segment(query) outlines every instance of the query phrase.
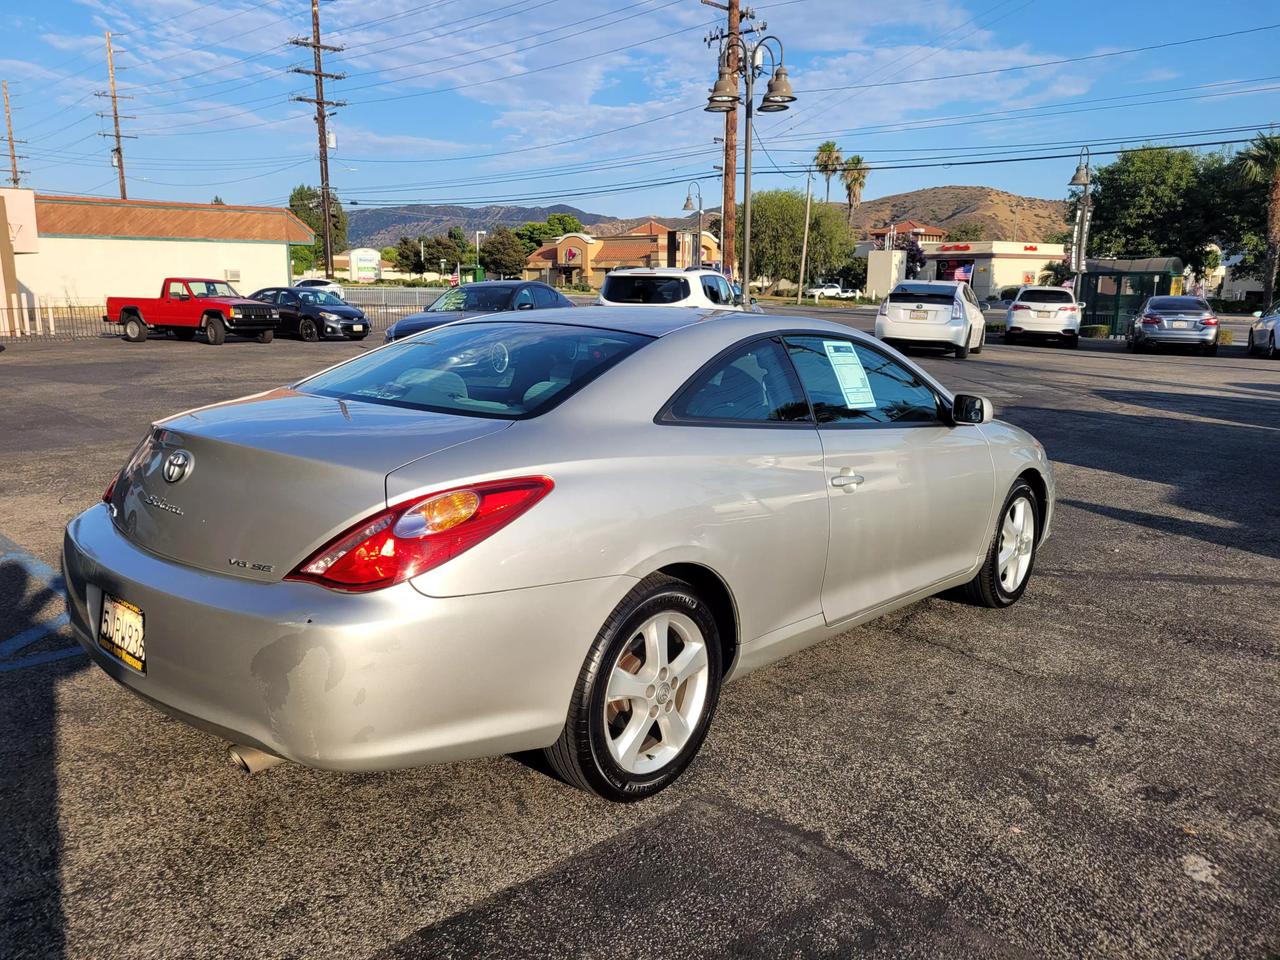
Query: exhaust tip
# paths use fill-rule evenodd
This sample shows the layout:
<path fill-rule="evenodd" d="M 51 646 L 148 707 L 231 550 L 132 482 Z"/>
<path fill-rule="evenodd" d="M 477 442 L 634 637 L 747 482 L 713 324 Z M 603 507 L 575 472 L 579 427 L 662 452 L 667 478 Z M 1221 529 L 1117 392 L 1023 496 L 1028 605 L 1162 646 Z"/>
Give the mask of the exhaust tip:
<path fill-rule="evenodd" d="M 261 772 L 283 762 L 283 758 L 249 746 L 237 744 L 229 744 L 227 752 L 229 760 L 244 773 L 251 775 Z"/>

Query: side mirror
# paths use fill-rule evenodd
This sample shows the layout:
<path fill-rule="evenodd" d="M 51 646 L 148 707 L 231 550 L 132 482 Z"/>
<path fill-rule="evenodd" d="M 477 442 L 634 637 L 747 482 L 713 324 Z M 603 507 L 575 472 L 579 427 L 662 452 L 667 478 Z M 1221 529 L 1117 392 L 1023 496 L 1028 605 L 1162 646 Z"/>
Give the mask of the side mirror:
<path fill-rule="evenodd" d="M 524 302 L 517 305 L 517 310 L 528 310 L 533 308 L 533 303 Z"/>
<path fill-rule="evenodd" d="M 994 418 L 994 409 L 990 400 L 982 396 L 965 394 L 957 394 L 954 399 L 952 409 L 952 419 L 957 424 L 983 424 L 991 422 Z"/>
<path fill-rule="evenodd" d="M 1086 309 L 1088 305 L 1085 301 L 1082 301 L 1077 302 L 1077 307 L 1081 309 Z"/>
<path fill-rule="evenodd" d="M 1261 310 L 1252 312 L 1252 316 L 1255 318 L 1261 318 L 1263 314 Z"/>

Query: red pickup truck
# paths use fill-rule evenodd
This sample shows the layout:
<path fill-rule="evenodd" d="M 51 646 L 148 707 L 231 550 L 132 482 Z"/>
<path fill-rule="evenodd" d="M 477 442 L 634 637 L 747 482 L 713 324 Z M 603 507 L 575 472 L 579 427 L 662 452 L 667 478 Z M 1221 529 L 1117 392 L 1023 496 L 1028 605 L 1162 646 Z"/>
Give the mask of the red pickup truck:
<path fill-rule="evenodd" d="M 215 345 L 223 344 L 228 333 L 255 337 L 259 343 L 270 343 L 280 320 L 279 311 L 268 304 L 242 297 L 224 280 L 171 277 L 164 280 L 160 296 L 156 298 L 108 297 L 104 321 L 121 324 L 124 339 L 129 342 L 145 342 L 149 332 L 173 332 L 179 340 L 191 341 L 198 331 L 203 331 L 208 342 Z"/>

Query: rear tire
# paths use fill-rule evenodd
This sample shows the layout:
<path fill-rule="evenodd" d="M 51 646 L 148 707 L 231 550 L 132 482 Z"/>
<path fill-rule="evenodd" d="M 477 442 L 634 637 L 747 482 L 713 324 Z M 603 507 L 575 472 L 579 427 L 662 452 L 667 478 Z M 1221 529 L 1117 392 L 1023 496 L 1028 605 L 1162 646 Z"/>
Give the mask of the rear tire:
<path fill-rule="evenodd" d="M 146 324 L 135 314 L 130 314 L 124 319 L 122 337 L 126 342 L 137 343 L 143 342 L 147 339 L 148 331 Z"/>
<path fill-rule="evenodd" d="M 1215 343 L 1205 347 L 1203 351 L 1205 356 L 1216 356 L 1218 351 L 1217 343 Z"/>
<path fill-rule="evenodd" d="M 1017 343 L 1017 334 L 1014 332 L 1006 330 L 1003 337 L 1005 344 L 1012 345 Z"/>
<path fill-rule="evenodd" d="M 956 359 L 967 359 L 970 353 L 969 340 L 969 336 L 967 335 L 964 343 L 954 348 L 954 355 Z"/>
<path fill-rule="evenodd" d="M 258 343 L 265 344 L 272 342 L 274 335 L 274 330 L 265 330 L 258 333 L 255 338 Z"/>
<path fill-rule="evenodd" d="M 1276 359 L 1280 354 L 1277 350 L 1275 334 L 1273 330 L 1269 337 L 1268 347 L 1266 353 L 1266 357 L 1269 359 Z"/>
<path fill-rule="evenodd" d="M 172 331 L 177 339 L 184 342 L 190 342 L 194 340 L 195 334 L 195 330 L 192 328 L 177 328 Z"/>
<path fill-rule="evenodd" d="M 634 587 L 605 621 L 589 651 L 572 694 L 565 726 L 557 742 L 543 752 L 550 767 L 564 782 L 616 802 L 633 802 L 650 797 L 676 780 L 696 755 L 705 737 L 717 705 L 722 673 L 720 638 L 710 609 L 686 582 L 654 573 Z"/>
<path fill-rule="evenodd" d="M 1253 356 L 1255 352 L 1255 347 L 1253 331 L 1250 329 L 1248 336 L 1246 347 L 1246 356 Z"/>
<path fill-rule="evenodd" d="M 318 329 L 315 323 L 311 318 L 303 317 L 299 322 L 298 330 L 300 338 L 307 342 L 316 342 L 320 339 Z"/>
<path fill-rule="evenodd" d="M 978 343 L 972 350 L 971 352 L 976 355 L 981 353 L 985 343 L 986 330 L 984 326 L 980 335 Z"/>
<path fill-rule="evenodd" d="M 1079 349 L 1079 335 L 1073 336 L 1067 337 L 1064 345 L 1069 349 Z"/>
<path fill-rule="evenodd" d="M 965 595 L 973 604 L 990 608 L 1004 608 L 1016 603 L 1025 590 L 1033 572 L 1041 524 L 1041 506 L 1029 484 L 1020 478 L 1013 485 L 1002 506 L 983 566 L 975 577 L 964 588 Z"/>
<path fill-rule="evenodd" d="M 205 331 L 207 342 L 211 345 L 221 345 L 225 342 L 226 336 L 226 328 L 223 320 L 219 317 L 214 316 L 208 318 L 206 322 Z"/>

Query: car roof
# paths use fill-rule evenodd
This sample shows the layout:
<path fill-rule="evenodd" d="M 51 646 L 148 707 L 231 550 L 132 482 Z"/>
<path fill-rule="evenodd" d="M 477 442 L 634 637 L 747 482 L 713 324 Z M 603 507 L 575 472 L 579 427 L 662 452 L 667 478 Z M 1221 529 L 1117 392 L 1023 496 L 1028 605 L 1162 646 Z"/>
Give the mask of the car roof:
<path fill-rule="evenodd" d="M 744 337 L 756 331 L 763 333 L 772 330 L 806 328 L 851 334 L 860 334 L 854 328 L 822 319 L 788 315 L 779 316 L 707 307 L 666 307 L 658 309 L 644 305 L 606 305 L 571 308 L 551 308 L 532 311 L 494 313 L 464 318 L 455 323 L 509 322 L 558 324 L 611 330 L 658 338 L 691 326 L 713 321 L 720 325 L 741 328 Z"/>
<path fill-rule="evenodd" d="M 619 274 L 628 275 L 651 275 L 674 276 L 686 276 L 690 271 L 684 268 L 672 267 L 624 267 L 610 271 L 609 275 Z"/>
<path fill-rule="evenodd" d="M 1019 293 L 1027 291 L 1056 291 L 1068 293 L 1073 292 L 1068 288 L 1060 286 L 1046 285 L 1027 285 L 1020 288 Z"/>
<path fill-rule="evenodd" d="M 921 287 L 935 287 L 951 289 L 957 289 L 962 283 L 958 281 L 932 280 L 903 280 L 898 282 L 894 289 L 909 285 Z M 833 283 L 829 285 L 837 285 Z"/>

